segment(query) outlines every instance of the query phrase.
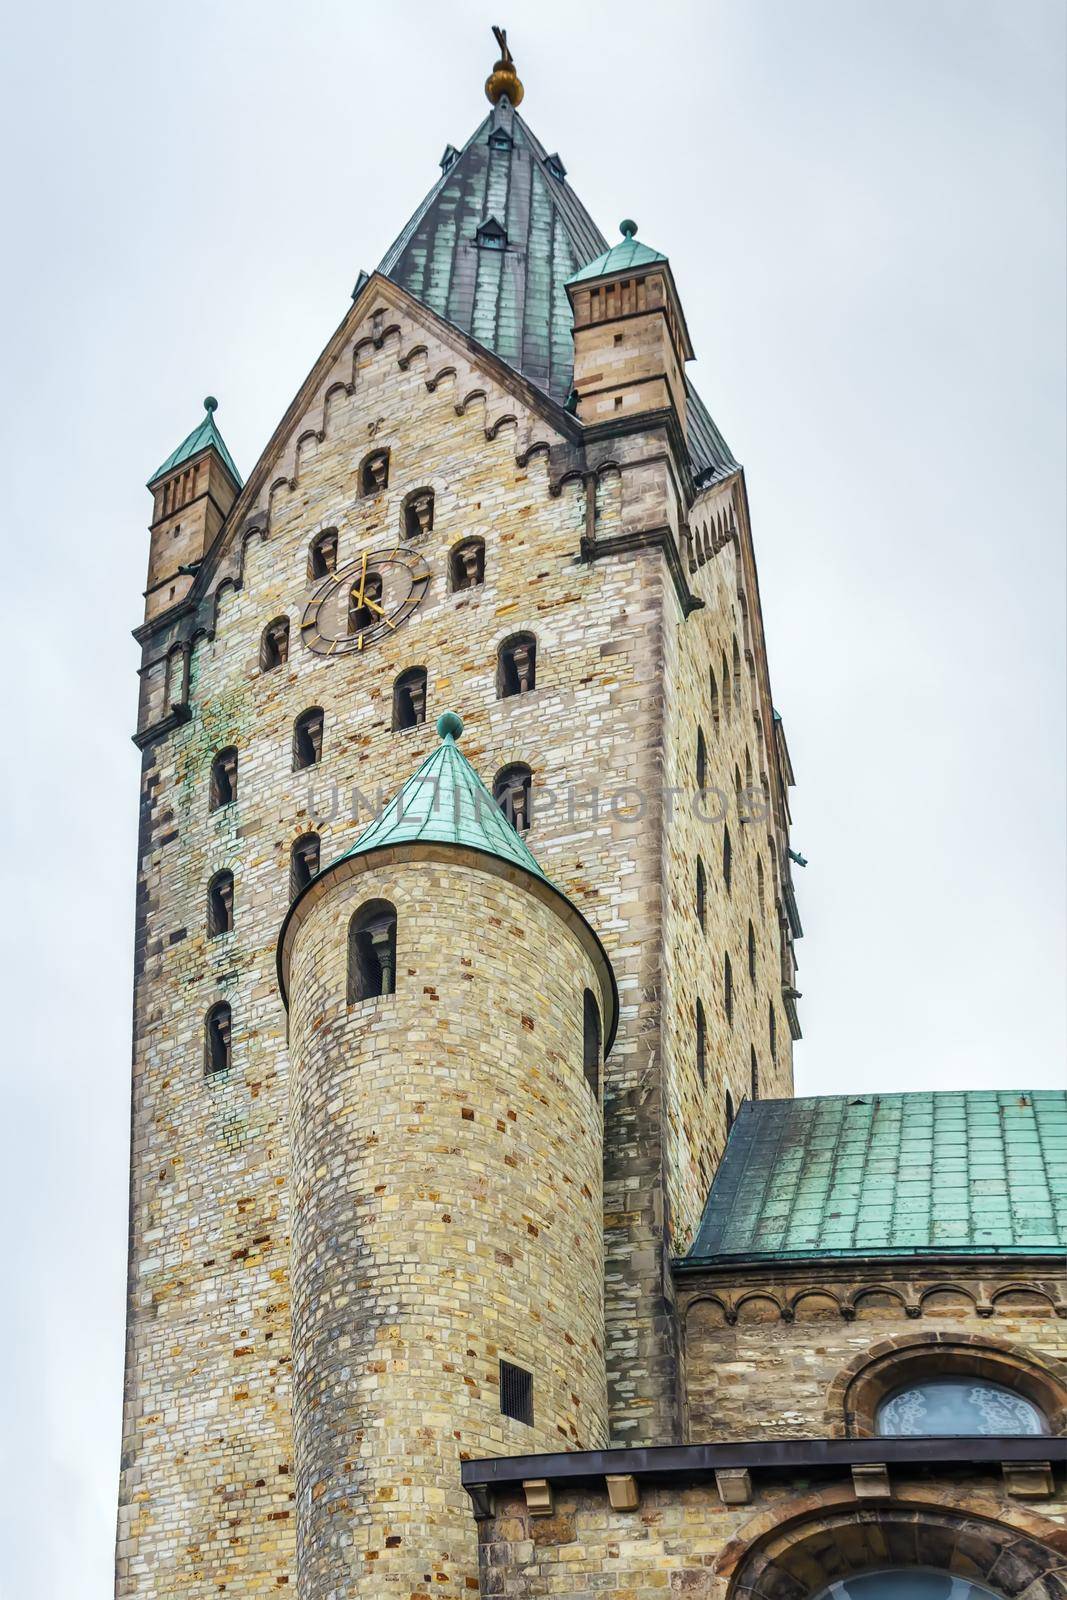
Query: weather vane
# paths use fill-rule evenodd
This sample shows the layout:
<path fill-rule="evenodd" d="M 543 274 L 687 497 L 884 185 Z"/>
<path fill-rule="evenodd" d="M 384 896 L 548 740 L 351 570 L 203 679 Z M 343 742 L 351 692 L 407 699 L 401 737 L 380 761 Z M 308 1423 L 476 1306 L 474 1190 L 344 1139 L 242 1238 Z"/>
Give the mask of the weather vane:
<path fill-rule="evenodd" d="M 492 30 L 501 53 L 485 85 L 485 92 L 491 104 L 496 105 L 501 98 L 506 96 L 512 106 L 517 106 L 523 98 L 524 87 L 517 74 L 513 57 L 507 43 L 506 30 L 494 24 Z"/>

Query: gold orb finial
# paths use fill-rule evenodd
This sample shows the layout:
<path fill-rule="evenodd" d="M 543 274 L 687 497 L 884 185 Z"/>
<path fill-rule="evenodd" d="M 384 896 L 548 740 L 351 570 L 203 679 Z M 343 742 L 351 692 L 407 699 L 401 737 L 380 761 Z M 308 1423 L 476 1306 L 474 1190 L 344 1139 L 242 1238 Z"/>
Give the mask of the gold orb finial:
<path fill-rule="evenodd" d="M 499 46 L 501 54 L 485 84 L 485 92 L 491 104 L 495 106 L 505 94 L 512 106 L 516 106 L 522 101 L 524 94 L 524 87 L 518 76 L 513 58 L 507 44 L 506 30 L 494 25 L 492 30 Z"/>

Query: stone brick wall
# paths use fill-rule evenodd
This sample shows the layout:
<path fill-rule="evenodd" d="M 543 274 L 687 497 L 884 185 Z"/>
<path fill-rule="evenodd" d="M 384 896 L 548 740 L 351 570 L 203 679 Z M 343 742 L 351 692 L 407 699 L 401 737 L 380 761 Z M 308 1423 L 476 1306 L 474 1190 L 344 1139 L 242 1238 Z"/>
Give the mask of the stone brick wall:
<path fill-rule="evenodd" d="M 323 864 L 342 851 L 369 816 L 352 817 L 352 788 L 371 798 L 393 793 L 433 745 L 432 719 L 450 705 L 466 719 L 465 752 L 488 781 L 504 765 L 524 760 L 555 802 L 537 812 L 528 840 L 546 871 L 577 902 L 606 943 L 620 988 L 621 1022 L 605 1082 L 607 1317 L 613 1436 L 632 1443 L 665 1438 L 678 1428 L 674 1327 L 668 1304 L 669 1208 L 690 1226 L 699 1187 L 686 1139 L 710 1161 L 721 1137 L 716 1104 L 706 1110 L 673 1086 L 665 1107 L 660 1075 L 665 654 L 678 648 L 668 560 L 641 530 L 683 526 L 676 478 L 659 435 L 600 442 L 595 476 L 525 386 L 473 358 L 469 345 L 390 285 L 375 281 L 356 304 L 279 428 L 194 588 L 191 610 L 158 617 L 145 636 L 141 734 L 144 743 L 134 1036 L 129 1334 L 118 1570 L 120 1596 L 150 1593 L 264 1595 L 293 1577 L 289 1371 L 287 1050 L 274 972 L 275 940 L 289 901 L 289 847 L 312 827 L 320 833 Z M 309 597 L 308 546 L 318 531 L 338 529 L 340 569 L 398 541 L 404 496 L 425 484 L 435 490 L 434 528 L 417 543 L 432 576 L 420 608 L 361 657 L 316 655 L 301 645 L 300 624 Z M 520 701 L 496 699 L 496 650 L 502 639 L 522 628 L 538 636 L 537 688 Z M 391 732 L 391 688 L 399 672 L 418 664 L 428 671 L 427 726 Z M 232 1068 L 218 1080 L 204 1075 L 204 1017 L 221 999 L 232 1005 Z M 322 762 L 308 772 L 292 772 L 292 723 L 310 705 L 325 710 Z M 485 585 L 453 594 L 447 553 L 469 534 L 486 540 Z M 224 867 L 234 874 L 234 931 L 209 940 L 204 900 L 209 879 Z M 208 774 L 213 753 L 231 744 L 239 751 L 237 802 L 209 813 Z M 280 614 L 290 618 L 290 660 L 270 673 L 259 668 L 261 630 Z M 390 450 L 390 484 L 381 494 L 360 494 L 356 468 L 371 447 Z M 710 1009 L 709 1057 L 726 1062 L 737 1053 Z M 599 539 L 620 541 L 607 559 L 580 559 L 591 522 Z M 666 1206 L 664 1170 L 685 1167 L 684 1194 Z M 188 721 L 169 725 L 170 682 L 181 685 Z M 648 798 L 641 815 L 609 799 L 636 789 Z M 664 1111 L 675 1129 L 665 1151 Z"/>
<path fill-rule="evenodd" d="M 943 1262 L 924 1267 L 913 1262 L 867 1267 L 861 1272 L 851 1263 L 826 1261 L 787 1270 L 782 1266 L 736 1274 L 687 1275 L 678 1289 L 685 1330 L 685 1360 L 689 1437 L 693 1442 L 764 1437 L 828 1437 L 856 1430 L 846 1427 L 843 1379 L 887 1347 L 925 1347 L 936 1362 L 939 1346 L 959 1346 L 967 1351 L 1002 1349 L 1048 1365 L 1067 1382 L 1067 1295 L 1062 1274 L 1048 1261 L 1042 1270 L 1011 1263 L 979 1272 Z"/>
<path fill-rule="evenodd" d="M 668 783 L 678 792 L 672 819 L 665 831 L 664 1080 L 667 1188 L 674 1254 L 684 1254 L 692 1242 L 727 1134 L 726 1092 L 735 1110 L 753 1091 L 752 1061 L 756 1061 L 756 1092 L 761 1098 L 789 1096 L 793 1093 L 791 1039 L 781 1006 L 782 944 L 776 864 L 782 839 L 770 804 L 772 757 L 766 746 L 762 706 L 743 609 L 744 581 L 734 541 L 722 541 L 712 558 L 694 566 L 690 581 L 705 606 L 684 619 L 672 592 L 664 622 L 665 735 L 664 760 Z M 696 514 L 700 523 L 732 511 L 729 487 L 707 495 Z M 699 998 L 708 1025 L 704 1081 L 696 1060 L 694 1015 Z M 698 731 L 702 731 L 706 756 L 706 800 L 695 806 Z M 704 928 L 696 916 L 697 861 L 703 864 L 706 884 Z M 729 956 L 732 975 L 732 1020 L 726 1015 L 725 958 Z M 722 850 L 727 829 L 731 848 L 730 886 L 726 883 Z M 777 1015 L 773 1056 L 767 1024 L 770 1007 Z M 749 962 L 749 926 L 754 938 L 752 971 Z"/>
<path fill-rule="evenodd" d="M 612 1510 L 603 1484 L 556 1486 L 553 1516 L 531 1516 L 522 1493 L 496 1493 L 491 1517 L 480 1522 L 482 1595 L 500 1600 L 660 1600 L 683 1595 L 692 1600 L 791 1599 L 811 1594 L 835 1577 L 894 1564 L 940 1566 L 989 1583 L 995 1591 L 1032 1600 L 1058 1600 L 1067 1568 L 1067 1502 L 1061 1495 L 1032 1509 L 1009 1497 L 997 1472 L 966 1469 L 950 1481 L 935 1474 L 893 1473 L 891 1499 L 874 1507 L 858 1499 L 849 1475 L 821 1476 L 802 1487 L 763 1474 L 753 1481 L 750 1504 L 725 1505 L 712 1478 L 640 1484 L 640 1504 L 632 1511 Z"/>
<path fill-rule="evenodd" d="M 477 1582 L 474 1528 L 458 1465 L 467 1456 L 592 1448 L 606 1443 L 600 1111 L 583 1073 L 583 992 L 598 987 L 590 957 L 553 907 L 519 881 L 490 876 L 474 854 L 445 849 L 438 860 L 366 861 L 366 871 L 323 890 L 296 934 L 291 971 L 291 1089 L 294 1385 L 299 1589 L 303 1600 L 419 1593 L 426 1582 L 442 1600 L 468 1595 Z M 360 904 L 381 897 L 398 912 L 396 994 L 350 1005 L 346 1001 L 347 929 Z M 501 1415 L 498 1379 L 501 1358 L 533 1374 L 533 1425 Z"/>

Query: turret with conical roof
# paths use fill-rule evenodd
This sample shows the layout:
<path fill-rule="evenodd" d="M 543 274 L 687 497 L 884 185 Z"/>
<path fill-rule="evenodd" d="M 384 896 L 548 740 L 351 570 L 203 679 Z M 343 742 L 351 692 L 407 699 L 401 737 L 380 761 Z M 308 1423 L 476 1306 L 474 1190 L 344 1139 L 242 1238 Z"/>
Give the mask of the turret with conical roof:
<path fill-rule="evenodd" d="M 360 839 L 307 886 L 287 915 L 279 944 L 279 967 L 289 1009 L 294 1417 L 299 1592 L 303 1600 L 420 1592 L 431 1551 L 435 1594 L 459 1598 L 477 1586 L 476 1534 L 458 1467 L 465 1455 L 601 1447 L 606 1441 L 607 1390 L 604 1362 L 601 1061 L 615 1031 L 615 983 L 600 941 L 572 902 L 550 883 L 458 748 L 461 719 L 448 712 L 437 723 L 442 742 Z"/>
<path fill-rule="evenodd" d="M 214 418 L 219 403 L 211 394 L 204 399 L 205 415 L 152 475 L 147 484 L 154 498 L 148 577 L 145 594 L 147 623 L 182 601 L 190 590 L 197 566 L 214 539 L 243 482 Z"/>

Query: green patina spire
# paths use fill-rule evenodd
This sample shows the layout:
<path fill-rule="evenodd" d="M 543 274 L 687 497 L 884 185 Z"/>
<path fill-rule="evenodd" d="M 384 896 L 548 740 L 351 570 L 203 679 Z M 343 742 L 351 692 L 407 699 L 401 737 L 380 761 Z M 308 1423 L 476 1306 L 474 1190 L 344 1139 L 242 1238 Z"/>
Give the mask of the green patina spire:
<path fill-rule="evenodd" d="M 243 482 L 213 417 L 219 403 L 214 396 L 209 395 L 204 400 L 205 416 L 196 427 L 152 475 L 148 482 L 149 487 L 162 477 L 208 448 L 214 449 L 238 488 L 243 487 Z"/>
<path fill-rule="evenodd" d="M 549 882 L 522 838 L 456 744 L 463 730 L 462 719 L 450 710 L 440 717 L 436 725 L 441 741 L 397 794 L 341 857 L 341 861 L 382 848 L 415 841 L 447 843 L 474 849 L 512 863 Z"/>
<path fill-rule="evenodd" d="M 656 262 L 665 262 L 668 257 L 637 240 L 637 223 L 626 218 L 620 224 L 621 240 L 570 277 L 567 282 L 571 284 L 591 279 L 610 275 Z"/>

